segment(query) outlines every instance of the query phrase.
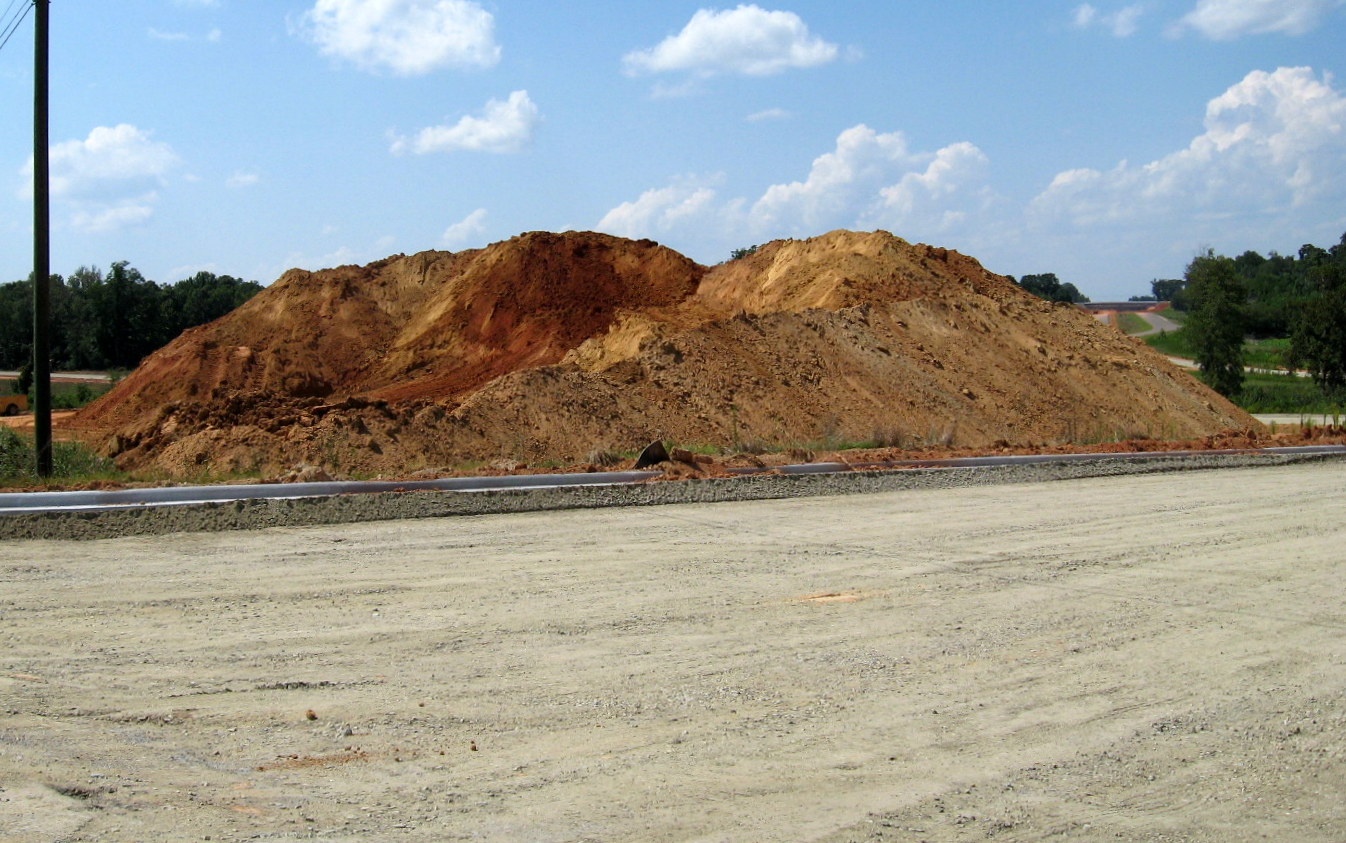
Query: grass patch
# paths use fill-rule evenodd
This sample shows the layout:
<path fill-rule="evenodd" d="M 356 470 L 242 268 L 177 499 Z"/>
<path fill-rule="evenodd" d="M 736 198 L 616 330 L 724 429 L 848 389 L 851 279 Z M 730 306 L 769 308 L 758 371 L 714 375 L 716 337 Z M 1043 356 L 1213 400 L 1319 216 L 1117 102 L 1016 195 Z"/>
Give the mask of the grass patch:
<path fill-rule="evenodd" d="M 1250 413 L 1267 413 L 1340 414 L 1346 406 L 1346 396 L 1325 396 L 1312 379 L 1286 375 L 1248 373 L 1245 377 L 1243 389 L 1235 402 Z"/>
<path fill-rule="evenodd" d="M 100 397 L 111 389 L 112 384 L 105 382 L 83 382 L 77 383 L 55 382 L 51 385 L 52 409 L 78 409 L 83 407 Z"/>
<path fill-rule="evenodd" d="M 1245 366 L 1263 369 L 1287 369 L 1286 361 L 1291 343 L 1290 338 L 1272 338 L 1256 340 L 1246 340 L 1244 346 L 1244 358 Z M 1143 338 L 1147 344 L 1164 354 L 1191 359 L 1195 359 L 1195 352 L 1186 328 L 1171 332 L 1163 332 Z"/>
<path fill-rule="evenodd" d="M 1166 355 L 1188 358 L 1194 357 L 1195 353 L 1185 329 L 1171 332 L 1164 331 L 1142 338 L 1147 344 Z"/>
<path fill-rule="evenodd" d="M 47 480 L 66 482 L 88 482 L 98 480 L 126 480 L 126 475 L 118 470 L 110 459 L 97 455 L 82 444 L 71 442 L 54 442 L 52 454 L 53 462 L 53 476 Z M 20 435 L 8 427 L 0 427 L 0 484 L 11 486 L 35 484 L 41 482 L 36 473 L 36 454 L 32 437 Z"/>
<path fill-rule="evenodd" d="M 1125 312 L 1120 312 L 1117 316 L 1117 321 L 1119 329 L 1124 333 L 1128 335 L 1138 334 L 1146 331 L 1150 329 L 1150 323 L 1135 313 Z"/>
<path fill-rule="evenodd" d="M 1245 343 L 1245 365 L 1256 368 L 1267 369 L 1288 369 L 1286 361 L 1291 343 L 1290 338 L 1271 338 L 1273 339 L 1250 340 Z"/>
<path fill-rule="evenodd" d="M 112 389 L 112 382 L 51 382 L 51 405 L 53 410 L 70 410 L 82 408 Z M 12 392 L 15 384 L 13 380 L 0 381 L 0 395 Z M 30 407 L 36 405 L 35 394 L 30 390 L 28 396 Z"/>
<path fill-rule="evenodd" d="M 1270 374 L 1246 372 L 1242 392 L 1233 398 L 1234 403 L 1250 413 L 1323 414 L 1339 413 L 1346 404 L 1346 395 L 1325 395 L 1312 379 L 1285 374 Z M 1245 364 L 1256 369 L 1284 369 L 1286 355 L 1290 345 L 1288 337 L 1248 341 L 1245 346 Z M 1174 332 L 1164 332 L 1144 338 L 1144 341 L 1164 354 L 1191 359 L 1195 357 L 1185 328 Z"/>

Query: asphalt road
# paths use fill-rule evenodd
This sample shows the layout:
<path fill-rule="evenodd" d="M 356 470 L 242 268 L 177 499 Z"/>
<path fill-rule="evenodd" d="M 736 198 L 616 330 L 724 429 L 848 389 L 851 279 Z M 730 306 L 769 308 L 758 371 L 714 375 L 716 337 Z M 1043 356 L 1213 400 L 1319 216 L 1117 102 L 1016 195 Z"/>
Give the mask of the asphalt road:
<path fill-rule="evenodd" d="M 1182 328 L 1181 324 L 1167 318 L 1160 313 L 1144 312 L 1137 312 L 1137 316 L 1149 323 L 1150 329 L 1131 335 L 1137 337 L 1144 337 L 1164 331 L 1171 332 Z"/>

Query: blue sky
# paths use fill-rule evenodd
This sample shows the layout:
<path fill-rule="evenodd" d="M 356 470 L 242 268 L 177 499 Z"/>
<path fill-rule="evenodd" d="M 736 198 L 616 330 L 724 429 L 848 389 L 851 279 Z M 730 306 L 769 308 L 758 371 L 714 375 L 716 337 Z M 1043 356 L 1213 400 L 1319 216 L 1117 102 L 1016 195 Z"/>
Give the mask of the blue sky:
<path fill-rule="evenodd" d="M 423 250 L 474 248 L 530 230 L 592 229 L 660 241 L 704 263 L 720 262 L 736 247 L 841 228 L 882 229 L 977 256 L 991 270 L 1011 275 L 1053 271 L 1097 300 L 1147 293 L 1151 278 L 1176 277 L 1200 250 L 1294 253 L 1303 242 L 1331 246 L 1346 229 L 1346 0 L 1097 0 L 1093 3 L 967 0 L 809 0 L 713 5 L 675 0 L 572 0 L 568 3 L 446 0 L 52 0 L 53 272 L 126 260 L 156 281 L 174 281 L 203 269 L 269 283 L 291 266 L 313 269 Z M 32 14 L 0 53 L 0 282 L 24 278 L 31 269 L 31 161 Z M 6 21 L 28 0 L 0 0 Z"/>

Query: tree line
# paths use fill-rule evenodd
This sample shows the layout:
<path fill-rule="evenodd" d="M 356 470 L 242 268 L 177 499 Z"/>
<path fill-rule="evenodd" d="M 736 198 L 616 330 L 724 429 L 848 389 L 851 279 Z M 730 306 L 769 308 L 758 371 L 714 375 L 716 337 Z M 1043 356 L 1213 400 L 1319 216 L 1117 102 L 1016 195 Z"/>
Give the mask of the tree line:
<path fill-rule="evenodd" d="M 81 267 L 67 277 L 52 274 L 50 287 L 51 363 L 55 370 L 133 369 L 147 355 L 171 341 L 188 328 L 209 322 L 232 311 L 262 289 L 259 283 L 204 271 L 172 284 L 160 284 L 147 279 L 126 261 L 113 263 L 106 273 L 95 267 Z M 33 283 L 32 278 L 0 285 L 0 369 L 19 369 L 31 363 L 33 326 Z"/>
<path fill-rule="evenodd" d="M 1068 303 L 1086 303 L 1091 300 L 1086 296 L 1071 282 L 1061 282 L 1055 273 L 1027 274 L 1014 282 L 1028 292 L 1048 301 Z"/>
<path fill-rule="evenodd" d="M 1302 303 L 1317 290 L 1323 272 L 1340 263 L 1344 244 L 1339 243 L 1327 250 L 1311 244 L 1302 245 L 1297 256 L 1280 255 L 1274 251 L 1265 256 L 1253 251 L 1246 251 L 1237 257 L 1229 258 L 1209 252 L 1196 260 L 1216 258 L 1231 262 L 1229 266 L 1242 291 L 1242 317 L 1247 335 L 1258 339 L 1291 336 Z M 1191 264 L 1183 279 L 1154 280 L 1151 284 L 1153 299 L 1172 302 L 1174 309 L 1190 311 L 1196 306 L 1189 292 Z"/>
<path fill-rule="evenodd" d="M 1242 389 L 1244 369 L 1244 338 L 1289 337 L 1288 365 L 1309 371 L 1322 391 L 1329 396 L 1346 396 L 1346 232 L 1339 243 L 1327 249 L 1305 244 L 1296 257 L 1246 252 L 1234 259 L 1208 251 L 1188 264 L 1183 280 L 1154 281 L 1152 287 L 1156 298 L 1172 301 L 1175 308 L 1189 312 L 1186 328 L 1207 381 L 1225 396 L 1237 395 Z"/>

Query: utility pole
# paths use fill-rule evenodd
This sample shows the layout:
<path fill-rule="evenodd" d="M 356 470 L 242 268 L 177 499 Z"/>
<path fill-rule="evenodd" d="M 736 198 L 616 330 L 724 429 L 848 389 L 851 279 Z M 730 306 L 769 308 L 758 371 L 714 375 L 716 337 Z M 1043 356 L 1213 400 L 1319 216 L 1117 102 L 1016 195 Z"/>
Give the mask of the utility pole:
<path fill-rule="evenodd" d="M 51 414 L 50 327 L 50 204 L 48 100 L 49 57 L 48 52 L 49 0 L 33 0 L 35 13 L 34 171 L 34 261 L 33 290 L 34 312 L 33 353 L 36 472 L 40 478 L 50 477 L 53 472 Z"/>

